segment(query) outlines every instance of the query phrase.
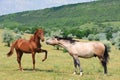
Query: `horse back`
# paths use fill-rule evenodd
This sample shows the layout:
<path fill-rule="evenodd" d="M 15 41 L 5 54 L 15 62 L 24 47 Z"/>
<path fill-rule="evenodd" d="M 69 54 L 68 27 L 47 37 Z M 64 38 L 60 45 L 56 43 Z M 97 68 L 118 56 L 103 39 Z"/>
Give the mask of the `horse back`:
<path fill-rule="evenodd" d="M 33 42 L 28 40 L 22 39 L 18 39 L 17 41 L 16 39 L 16 43 L 15 47 L 16 49 L 21 51 L 24 52 L 28 53 L 32 52 L 35 48 L 37 48 L 36 44 Z"/>
<path fill-rule="evenodd" d="M 104 44 L 100 42 L 76 42 L 78 43 L 74 44 L 73 49 L 71 49 L 70 48 L 70 52 L 72 50 L 72 52 L 79 55 L 81 57 L 88 58 L 92 57 L 96 55 L 97 56 L 103 56 L 105 48 Z"/>

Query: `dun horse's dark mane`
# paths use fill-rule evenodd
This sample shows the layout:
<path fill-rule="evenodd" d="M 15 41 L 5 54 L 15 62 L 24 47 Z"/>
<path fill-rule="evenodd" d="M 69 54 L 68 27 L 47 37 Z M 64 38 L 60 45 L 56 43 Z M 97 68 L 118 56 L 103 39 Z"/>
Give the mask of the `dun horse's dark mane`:
<path fill-rule="evenodd" d="M 77 42 L 79 41 L 75 40 L 71 37 L 61 37 L 55 36 L 55 38 L 57 38 L 59 40 L 63 39 L 61 40 L 67 40 L 71 42 L 72 43 Z"/>

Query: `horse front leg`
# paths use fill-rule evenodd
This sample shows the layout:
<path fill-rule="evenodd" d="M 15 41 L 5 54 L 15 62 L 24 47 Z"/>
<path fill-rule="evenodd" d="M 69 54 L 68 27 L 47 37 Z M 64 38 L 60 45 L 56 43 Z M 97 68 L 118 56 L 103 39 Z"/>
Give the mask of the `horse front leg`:
<path fill-rule="evenodd" d="M 41 49 L 41 52 L 45 52 L 45 56 L 44 59 L 41 60 L 44 61 L 47 59 L 47 50 L 45 50 Z"/>
<path fill-rule="evenodd" d="M 45 56 L 44 59 L 41 60 L 44 61 L 47 59 L 47 50 L 42 49 L 38 48 L 37 47 L 36 52 L 45 52 Z"/>
<path fill-rule="evenodd" d="M 32 53 L 32 57 L 33 63 L 33 71 L 35 71 L 35 53 Z"/>
<path fill-rule="evenodd" d="M 74 72 L 73 74 L 76 74 L 77 72 L 77 63 L 75 59 L 73 57 L 74 65 L 74 69 L 75 67 Z"/>
<path fill-rule="evenodd" d="M 80 76 L 82 76 L 83 72 L 83 71 L 80 65 L 80 60 L 79 62 L 78 56 L 74 55 L 76 56 L 73 56 L 74 63 L 75 69 L 75 73 L 74 71 L 75 75 L 77 71 L 76 70 L 78 65 L 78 67 L 80 72 Z"/>

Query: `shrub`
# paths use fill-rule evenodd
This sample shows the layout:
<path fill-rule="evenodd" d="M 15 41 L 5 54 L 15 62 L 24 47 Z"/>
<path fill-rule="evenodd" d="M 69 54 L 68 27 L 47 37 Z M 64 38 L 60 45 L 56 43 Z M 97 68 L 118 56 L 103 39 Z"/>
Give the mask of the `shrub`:
<path fill-rule="evenodd" d="M 10 43 L 13 41 L 14 37 L 12 33 L 13 32 L 7 29 L 2 33 L 2 39 L 4 43 L 7 43 L 7 46 L 10 47 Z"/>
<path fill-rule="evenodd" d="M 120 51 L 120 31 L 116 32 L 118 33 L 114 33 L 113 32 L 112 37 L 110 40 L 113 45 L 115 45 L 116 49 L 119 49 Z"/>
<path fill-rule="evenodd" d="M 16 37 L 15 35 L 14 40 L 16 40 L 22 38 L 21 34 L 16 34 Z"/>
<path fill-rule="evenodd" d="M 93 41 L 91 40 L 99 41 L 103 40 L 107 40 L 106 35 L 105 33 L 100 33 L 95 35 L 93 34 L 89 34 L 88 36 L 88 40 Z"/>
<path fill-rule="evenodd" d="M 99 41 L 100 39 L 98 38 L 100 38 L 99 34 L 97 34 L 94 36 L 94 40 Z"/>
<path fill-rule="evenodd" d="M 102 40 L 107 40 L 107 38 L 106 33 L 99 33 L 99 38 L 100 42 Z"/>
<path fill-rule="evenodd" d="M 120 50 L 120 32 L 116 33 L 119 35 L 115 38 L 115 47 Z"/>
<path fill-rule="evenodd" d="M 91 40 L 95 40 L 95 35 L 93 34 L 89 34 L 88 36 L 88 40 L 93 41 Z"/>
<path fill-rule="evenodd" d="M 111 50 L 111 42 L 107 40 L 104 40 L 100 42 L 103 42 L 107 47 L 108 52 L 112 51 Z"/>
<path fill-rule="evenodd" d="M 63 49 L 63 53 L 67 53 L 68 51 L 65 49 Z"/>
<path fill-rule="evenodd" d="M 47 36 L 51 37 L 56 36 L 62 37 L 62 31 L 61 30 L 57 30 L 55 31 L 51 31 L 51 33 Z"/>
<path fill-rule="evenodd" d="M 15 33 L 19 33 L 19 29 L 17 28 L 15 28 L 14 31 Z"/>
<path fill-rule="evenodd" d="M 33 31 L 27 30 L 26 29 L 25 33 L 31 34 L 32 32 Z"/>

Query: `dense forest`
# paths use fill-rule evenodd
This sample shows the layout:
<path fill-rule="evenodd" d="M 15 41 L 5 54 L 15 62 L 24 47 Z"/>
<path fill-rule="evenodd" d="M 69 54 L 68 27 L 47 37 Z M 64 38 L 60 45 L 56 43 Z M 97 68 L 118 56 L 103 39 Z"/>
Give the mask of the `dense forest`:
<path fill-rule="evenodd" d="M 78 38 L 87 38 L 90 40 L 99 40 L 106 37 L 107 40 L 112 40 L 112 42 L 116 42 L 111 38 L 115 38 L 115 36 L 119 35 L 120 27 L 120 0 L 96 0 L 98 1 L 93 1 L 91 2 L 74 4 L 59 6 L 60 7 L 46 8 L 47 9 L 28 11 L 11 14 L 0 16 L 0 28 L 4 29 L 5 28 L 13 29 L 16 32 L 20 31 L 28 33 L 32 33 L 39 27 L 44 29 L 45 31 L 45 35 L 48 36 L 56 35 L 63 36 L 70 36 Z"/>

